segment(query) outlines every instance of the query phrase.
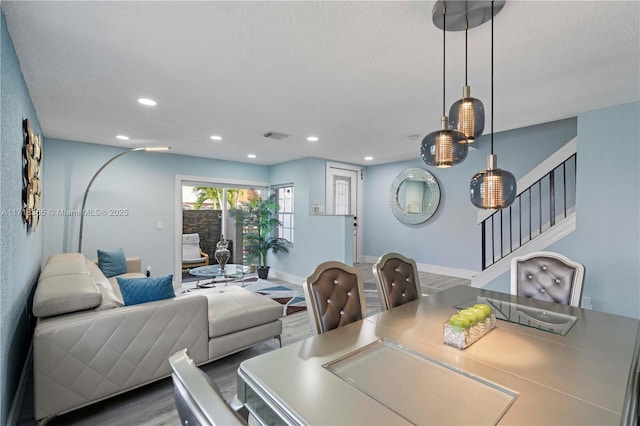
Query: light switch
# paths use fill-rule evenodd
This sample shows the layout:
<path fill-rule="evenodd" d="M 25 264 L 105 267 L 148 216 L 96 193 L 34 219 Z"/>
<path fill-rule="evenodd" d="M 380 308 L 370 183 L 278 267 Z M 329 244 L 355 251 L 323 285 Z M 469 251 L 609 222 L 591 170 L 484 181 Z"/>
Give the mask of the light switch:
<path fill-rule="evenodd" d="M 164 228 L 163 222 L 162 221 L 158 221 L 157 224 L 157 230 L 163 230 Z"/>

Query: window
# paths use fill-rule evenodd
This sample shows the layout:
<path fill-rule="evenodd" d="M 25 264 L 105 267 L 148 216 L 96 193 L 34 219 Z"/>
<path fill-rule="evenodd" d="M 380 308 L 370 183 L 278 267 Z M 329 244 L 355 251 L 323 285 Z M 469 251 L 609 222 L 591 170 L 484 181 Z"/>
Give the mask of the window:
<path fill-rule="evenodd" d="M 289 242 L 294 243 L 294 190 L 293 186 L 284 186 L 276 189 L 277 193 L 277 202 L 279 206 L 279 212 L 278 219 L 281 221 L 282 225 L 278 227 L 278 237 L 287 239 Z"/>
<path fill-rule="evenodd" d="M 352 183 L 350 178 L 346 176 L 336 176 L 334 182 L 334 213 L 337 215 L 348 215 L 352 214 L 351 203 L 351 185 Z"/>

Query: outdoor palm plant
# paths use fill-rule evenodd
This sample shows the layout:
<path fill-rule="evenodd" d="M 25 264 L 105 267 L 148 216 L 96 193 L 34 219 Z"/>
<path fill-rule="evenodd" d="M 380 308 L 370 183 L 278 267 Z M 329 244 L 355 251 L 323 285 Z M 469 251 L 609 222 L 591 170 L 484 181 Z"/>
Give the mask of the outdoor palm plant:
<path fill-rule="evenodd" d="M 194 209 L 200 209 L 205 202 L 212 201 L 214 209 L 223 209 L 223 188 L 211 187 L 193 187 L 193 192 L 197 197 L 196 201 L 194 204 Z M 227 189 L 227 205 L 232 206 L 236 205 L 237 201 L 240 196 L 244 195 L 244 191 L 240 189 Z"/>
<path fill-rule="evenodd" d="M 230 210 L 230 215 L 236 219 L 236 226 L 241 226 L 243 229 L 243 245 L 248 257 L 258 259 L 259 264 L 258 268 L 258 274 L 260 278 L 267 278 L 269 267 L 266 265 L 267 255 L 270 249 L 274 254 L 281 252 L 288 253 L 289 249 L 290 243 L 287 239 L 276 236 L 277 227 L 283 225 L 278 218 L 279 206 L 275 200 L 275 195 L 267 199 L 255 198 L 249 201 L 241 202 L 239 208 Z"/>

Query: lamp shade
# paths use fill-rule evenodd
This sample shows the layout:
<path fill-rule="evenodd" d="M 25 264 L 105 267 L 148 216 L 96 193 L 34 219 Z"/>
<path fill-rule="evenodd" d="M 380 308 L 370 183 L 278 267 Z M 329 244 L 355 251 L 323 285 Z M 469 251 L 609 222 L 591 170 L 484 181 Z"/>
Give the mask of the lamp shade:
<path fill-rule="evenodd" d="M 441 130 L 429 133 L 423 140 L 421 146 L 421 158 L 426 164 L 434 166 L 438 168 L 447 168 L 460 163 L 465 160 L 468 152 L 467 139 L 464 134 L 456 130 L 449 129 L 448 121 L 447 117 L 442 117 L 441 125 Z"/>
<path fill-rule="evenodd" d="M 470 185 L 470 199 L 473 205 L 479 208 L 486 209 L 502 209 L 508 207 L 514 202 L 517 191 L 517 184 L 514 175 L 508 171 L 496 168 L 497 162 L 497 157 L 492 154 L 488 156 L 488 165 L 487 169 L 480 171 L 472 177 Z"/>
<path fill-rule="evenodd" d="M 460 132 L 464 133 L 469 143 L 473 143 L 484 132 L 485 115 L 484 106 L 481 100 L 470 96 L 470 86 L 464 86 L 463 91 L 463 97 L 454 103 L 451 107 L 449 113 L 450 122 L 453 127 Z"/>

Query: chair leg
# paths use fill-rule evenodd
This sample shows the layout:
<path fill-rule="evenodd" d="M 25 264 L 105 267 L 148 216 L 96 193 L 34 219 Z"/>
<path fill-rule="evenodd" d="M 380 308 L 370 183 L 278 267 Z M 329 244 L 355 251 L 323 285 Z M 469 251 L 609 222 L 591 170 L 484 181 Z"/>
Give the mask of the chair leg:
<path fill-rule="evenodd" d="M 281 335 L 280 335 L 273 337 L 279 341 L 279 347 L 282 348 L 282 342 Z"/>

